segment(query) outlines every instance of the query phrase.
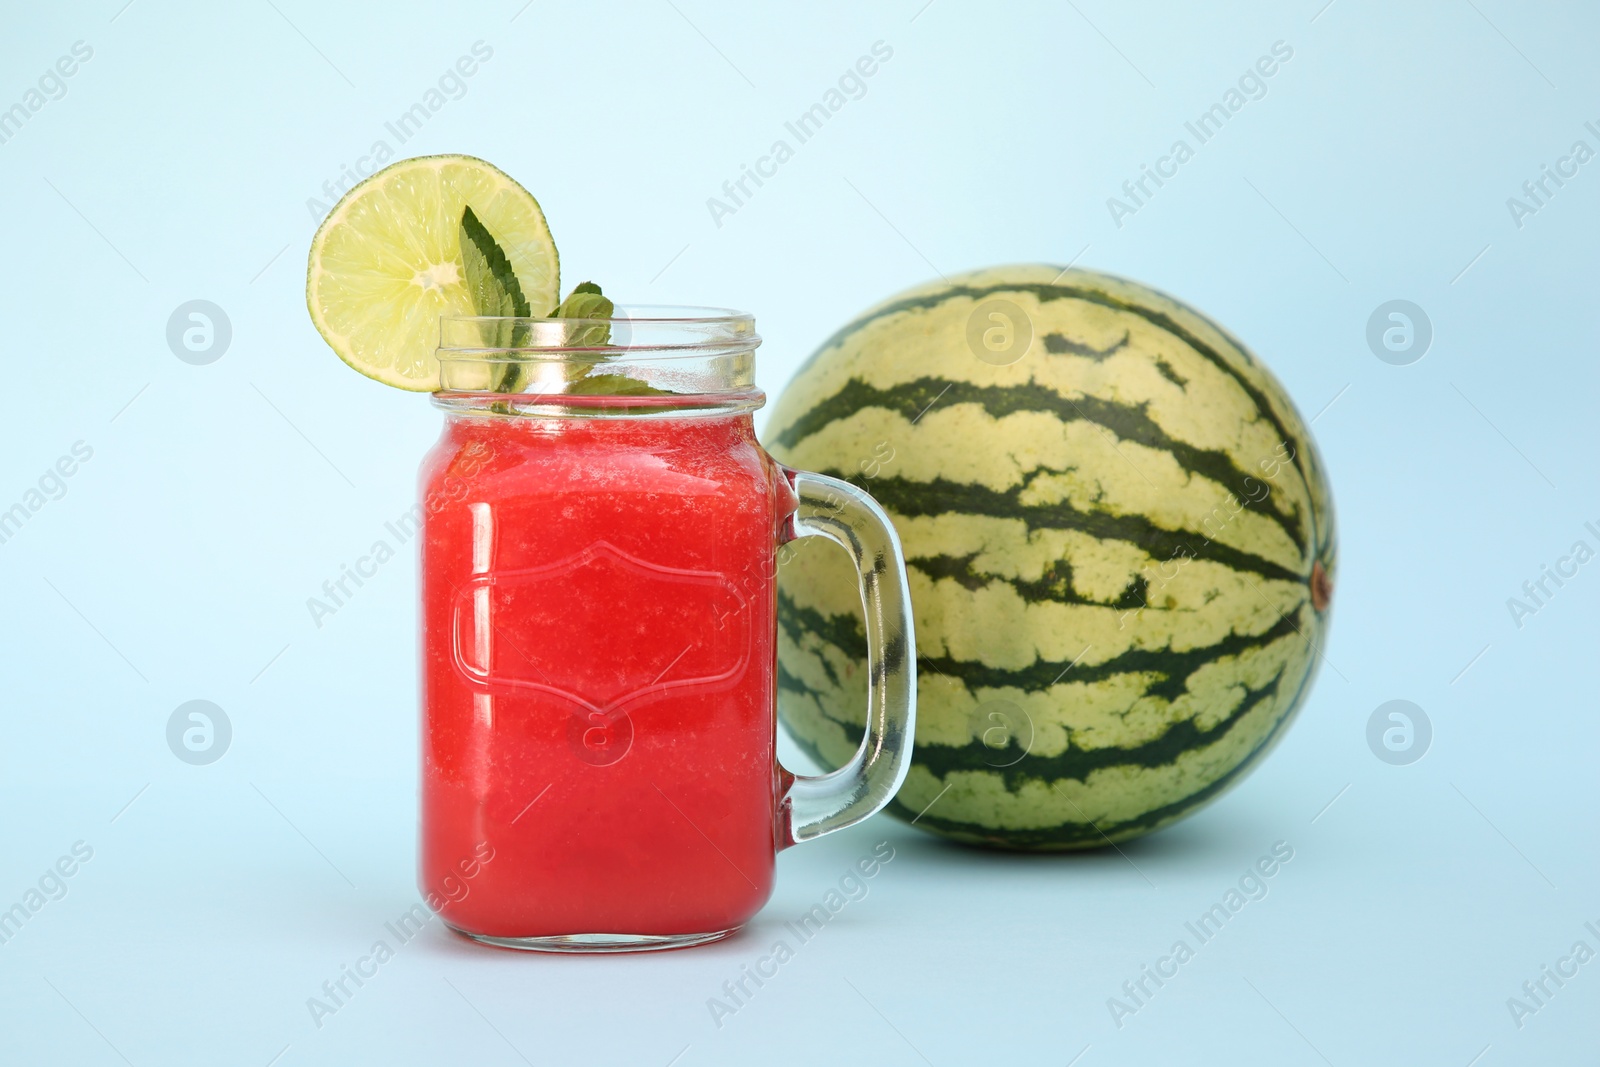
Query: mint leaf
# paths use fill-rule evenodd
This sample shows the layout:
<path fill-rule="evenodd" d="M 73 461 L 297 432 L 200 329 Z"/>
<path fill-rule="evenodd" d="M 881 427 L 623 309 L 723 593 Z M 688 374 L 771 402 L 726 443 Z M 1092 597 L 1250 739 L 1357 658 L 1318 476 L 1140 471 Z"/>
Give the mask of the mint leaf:
<path fill-rule="evenodd" d="M 507 255 L 490 232 L 477 217 L 469 205 L 464 208 L 460 226 L 460 245 L 465 273 L 465 280 L 477 314 L 481 316 L 506 317 L 511 316 L 530 317 L 532 312 Z"/>
<path fill-rule="evenodd" d="M 600 368 L 610 356 L 602 356 L 600 361 L 589 365 L 569 380 L 569 392 L 579 395 L 598 396 L 672 396 L 672 391 L 655 387 L 624 374 L 600 372 Z M 550 319 L 612 319 L 616 308 L 612 301 L 604 296 L 598 284 L 588 281 L 576 285 L 571 293 L 550 314 Z M 567 326 L 563 342 L 572 347 L 599 348 L 611 343 L 610 323 L 601 322 Z"/>
<path fill-rule="evenodd" d="M 615 313 L 615 304 L 603 295 L 599 286 L 587 281 L 576 286 L 568 297 L 550 313 L 549 318 L 592 319 L 610 319 Z M 588 324 L 569 327 L 565 330 L 565 344 L 574 347 L 598 347 L 606 345 L 610 340 L 610 328 L 608 324 Z"/>
<path fill-rule="evenodd" d="M 459 243 L 466 283 L 477 315 L 491 318 L 530 317 L 532 312 L 507 255 L 468 204 L 464 208 L 459 228 Z M 489 348 L 516 348 L 526 344 L 526 326 L 498 322 L 482 324 L 483 342 Z M 504 377 L 493 387 L 496 392 L 515 392 L 519 384 L 521 367 L 513 362 L 506 365 Z"/>
<path fill-rule="evenodd" d="M 659 396 L 672 395 L 670 390 L 661 389 L 625 375 L 609 373 L 601 374 L 591 373 L 580 379 L 582 395 L 604 396 Z"/>

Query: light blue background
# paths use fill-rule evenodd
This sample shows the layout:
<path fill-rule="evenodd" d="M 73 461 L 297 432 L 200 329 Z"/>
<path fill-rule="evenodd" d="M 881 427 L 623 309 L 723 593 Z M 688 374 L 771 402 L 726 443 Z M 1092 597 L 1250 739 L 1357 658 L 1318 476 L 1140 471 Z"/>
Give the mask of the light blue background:
<path fill-rule="evenodd" d="M 1596 827 L 1596 561 L 1518 629 L 1505 602 L 1600 522 L 1594 425 L 1598 160 L 1518 228 L 1505 202 L 1600 120 L 1592 7 L 1483 0 L 1031 5 L 944 0 L 775 7 L 680 0 L 614 4 L 340 5 L 293 0 L 217 5 L 114 1 L 10 8 L 0 38 L 0 108 L 81 39 L 94 56 L 0 151 L 7 414 L 0 422 L 0 509 L 81 439 L 94 455 L 0 552 L 4 728 L 0 909 L 81 838 L 95 855 L 0 953 L 0 1026 L 8 1061 L 88 1064 L 601 1063 L 879 1062 L 1417 1064 L 1577 1063 L 1595 1053 L 1600 961 L 1591 962 L 1519 1030 L 1505 1002 L 1600 922 Z M 313 197 L 480 39 L 494 55 L 398 154 L 463 151 L 492 159 L 537 193 L 560 240 L 567 284 L 591 277 L 632 302 L 705 302 L 752 309 L 765 338 L 759 380 L 774 392 L 824 336 L 871 302 L 931 276 L 1002 262 L 1072 260 L 1142 279 L 1210 311 L 1273 365 L 1315 428 L 1336 491 L 1342 553 L 1329 663 L 1288 738 L 1246 782 L 1193 820 L 1117 852 L 1031 859 L 964 851 L 882 819 L 783 855 L 777 896 L 745 937 L 699 951 L 620 959 L 553 959 L 477 950 L 430 927 L 318 1030 L 305 1003 L 411 905 L 415 805 L 414 573 L 393 561 L 318 630 L 304 603 L 412 503 L 414 469 L 440 422 L 424 399 L 379 388 L 342 367 L 311 329 L 301 297 Z M 1119 1030 L 1106 1004 L 1279 839 L 1296 849 L 1263 901 L 1252 903 Z M 716 1027 L 705 1002 L 882 839 L 897 858 L 742 1010 Z M 1279 39 L 1294 57 L 1147 205 L 1115 226 L 1105 203 Z M 738 212 L 715 226 L 705 202 L 881 39 L 894 58 Z M 1395 697 L 1421 704 L 1435 728 L 1431 751 L 1410 767 L 1380 763 L 1364 740 L 1372 709 Z M 194 697 L 225 707 L 235 735 L 221 762 L 193 768 L 166 749 L 167 716 Z M 1366 347 L 1367 316 L 1394 297 L 1422 305 L 1436 334 L 1420 363 L 1391 367 Z M 226 309 L 234 341 L 214 365 L 181 363 L 164 340 L 172 309 L 200 297 Z"/>

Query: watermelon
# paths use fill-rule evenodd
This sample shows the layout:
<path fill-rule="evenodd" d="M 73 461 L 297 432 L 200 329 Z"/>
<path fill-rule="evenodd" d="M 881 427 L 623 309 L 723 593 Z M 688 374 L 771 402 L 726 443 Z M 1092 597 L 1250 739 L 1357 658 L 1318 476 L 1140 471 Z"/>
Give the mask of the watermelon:
<path fill-rule="evenodd" d="M 1329 489 L 1306 424 L 1270 371 L 1228 331 L 1179 301 L 1135 282 L 1084 270 L 1030 264 L 982 270 L 929 284 L 886 300 L 830 336 L 779 396 L 764 434 L 769 451 L 786 464 L 847 479 L 872 494 L 890 513 L 907 557 L 919 668 L 917 725 L 912 768 L 889 810 L 926 830 L 968 843 L 1023 850 L 1074 849 L 1122 841 L 1173 823 L 1235 784 L 1277 741 L 1307 693 L 1325 639 L 1336 545 Z M 843 553 L 816 539 L 785 547 L 779 571 L 780 716 L 791 736 L 824 767 L 840 767 L 855 752 L 863 733 L 865 644 L 855 577 Z"/>

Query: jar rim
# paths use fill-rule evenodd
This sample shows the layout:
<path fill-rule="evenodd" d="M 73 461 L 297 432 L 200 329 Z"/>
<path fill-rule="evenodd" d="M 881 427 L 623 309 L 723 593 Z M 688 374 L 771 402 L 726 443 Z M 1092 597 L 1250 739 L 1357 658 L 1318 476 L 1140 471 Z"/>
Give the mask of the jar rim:
<path fill-rule="evenodd" d="M 682 305 L 623 304 L 615 306 L 615 310 L 626 313 L 604 318 L 557 318 L 546 316 L 503 317 L 471 315 L 443 315 L 440 320 L 464 321 L 493 320 L 499 318 L 514 318 L 520 321 L 573 323 L 632 322 L 675 323 L 710 323 L 726 321 L 754 322 L 753 314 L 729 308 L 709 306 Z"/>
<path fill-rule="evenodd" d="M 757 348 L 762 339 L 754 332 L 754 315 L 732 309 L 704 306 L 648 305 L 617 305 L 615 315 L 604 318 L 555 318 L 544 316 L 441 315 L 438 350 L 443 358 L 464 358 L 495 352 L 588 353 L 626 354 L 629 359 L 652 358 L 643 353 L 663 353 L 653 358 L 667 358 L 682 353 L 702 353 L 712 350 L 741 350 Z M 583 335 L 603 328 L 598 341 Z"/>
<path fill-rule="evenodd" d="M 439 386 L 436 394 L 537 398 L 542 412 L 549 403 L 614 409 L 616 396 L 633 397 L 640 402 L 622 405 L 629 410 L 699 405 L 728 406 L 760 401 L 754 378 L 754 354 L 762 339 L 755 333 L 754 315 L 725 308 L 657 305 L 621 305 L 612 317 L 583 319 L 442 315 L 438 350 Z M 600 397 L 596 406 L 581 397 Z"/>

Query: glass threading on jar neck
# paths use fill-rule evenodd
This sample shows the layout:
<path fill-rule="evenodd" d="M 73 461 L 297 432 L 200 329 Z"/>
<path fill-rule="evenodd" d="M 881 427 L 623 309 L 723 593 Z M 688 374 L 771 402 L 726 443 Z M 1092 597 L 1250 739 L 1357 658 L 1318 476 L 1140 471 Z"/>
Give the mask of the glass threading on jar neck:
<path fill-rule="evenodd" d="M 440 387 L 433 402 L 452 414 L 495 416 L 570 417 L 675 417 L 754 411 L 766 397 L 754 384 L 754 352 L 761 342 L 750 314 L 719 308 L 632 305 L 617 307 L 615 316 L 607 319 L 499 318 L 479 316 L 441 317 L 439 347 Z"/>

